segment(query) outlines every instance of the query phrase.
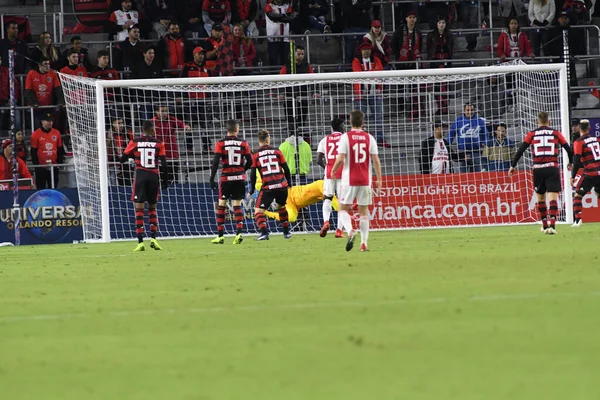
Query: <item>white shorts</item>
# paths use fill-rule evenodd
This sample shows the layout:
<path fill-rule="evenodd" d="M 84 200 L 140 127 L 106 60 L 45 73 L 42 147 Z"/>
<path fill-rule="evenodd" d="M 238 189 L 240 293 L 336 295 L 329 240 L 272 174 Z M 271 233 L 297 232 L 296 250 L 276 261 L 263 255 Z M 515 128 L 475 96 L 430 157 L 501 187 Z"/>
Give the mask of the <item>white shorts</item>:
<path fill-rule="evenodd" d="M 368 206 L 372 204 L 372 190 L 370 186 L 350 186 L 340 185 L 339 203 L 344 204 L 353 204 L 355 198 L 357 203 L 360 206 Z"/>
<path fill-rule="evenodd" d="M 329 179 L 325 178 L 324 183 L 324 188 L 323 193 L 324 197 L 332 197 L 335 195 L 339 196 L 340 194 L 340 190 L 341 180 L 337 179 Z"/>

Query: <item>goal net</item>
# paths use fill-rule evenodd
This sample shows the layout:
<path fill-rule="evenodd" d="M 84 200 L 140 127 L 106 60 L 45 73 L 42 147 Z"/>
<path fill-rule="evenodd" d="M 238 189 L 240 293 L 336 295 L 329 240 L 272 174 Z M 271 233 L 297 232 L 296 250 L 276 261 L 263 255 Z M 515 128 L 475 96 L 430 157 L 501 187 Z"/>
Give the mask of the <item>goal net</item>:
<path fill-rule="evenodd" d="M 240 136 L 257 149 L 257 131 L 268 128 L 273 146 L 286 148 L 296 187 L 323 179 L 323 169 L 316 164 L 318 142 L 331 131 L 332 119 L 341 117 L 349 128 L 348 114 L 355 109 L 361 109 L 366 115 L 365 128 L 380 141 L 379 154 L 384 175 L 382 192 L 374 194 L 370 215 L 374 229 L 469 226 L 527 223 L 536 222 L 530 154 L 526 153 L 512 178 L 507 173 L 510 159 L 527 132 L 535 128 L 538 111 L 549 112 L 551 126 L 568 134 L 568 102 L 564 66 L 513 63 L 492 67 L 403 71 L 201 78 L 180 78 L 153 80 L 104 81 L 61 75 L 67 106 L 80 202 L 87 211 L 83 217 L 85 241 L 135 238 L 135 211 L 130 199 L 134 172 L 132 166 L 119 164 L 118 159 L 131 136 L 140 135 L 143 120 L 154 119 L 157 137 L 166 143 L 170 186 L 161 193 L 158 207 L 160 236 L 165 237 L 190 237 L 216 234 L 215 213 L 217 194 L 208 184 L 215 141 L 225 136 L 225 122 L 236 118 L 240 124 Z M 299 209 L 293 230 L 316 231 L 322 226 L 321 202 L 315 204 L 298 190 L 288 199 L 289 207 Z M 246 232 L 256 232 L 253 216 L 254 198 L 243 201 Z M 447 157 L 433 136 L 436 129 L 451 141 Z M 561 221 L 569 219 L 570 200 L 570 196 L 561 196 Z M 234 233 L 233 211 L 228 209 L 226 233 Z M 561 160 L 564 188 L 568 188 L 565 162 Z M 270 230 L 278 230 L 278 225 L 272 220 Z"/>

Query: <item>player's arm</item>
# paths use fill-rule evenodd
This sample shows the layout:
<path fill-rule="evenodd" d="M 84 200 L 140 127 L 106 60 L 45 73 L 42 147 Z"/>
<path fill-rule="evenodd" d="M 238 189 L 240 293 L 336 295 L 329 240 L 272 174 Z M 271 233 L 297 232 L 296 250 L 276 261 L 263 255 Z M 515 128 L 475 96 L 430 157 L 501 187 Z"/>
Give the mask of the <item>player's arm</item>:
<path fill-rule="evenodd" d="M 169 184 L 168 177 L 168 169 L 166 155 L 160 155 L 159 157 L 161 168 L 160 167 L 161 179 L 161 188 L 166 190 Z"/>
<path fill-rule="evenodd" d="M 317 164 L 323 168 L 324 170 L 326 167 L 325 154 L 320 152 L 318 152 L 317 155 Z"/>
<path fill-rule="evenodd" d="M 511 161 L 511 169 L 514 169 L 517 165 L 522 156 L 529 146 L 529 143 L 528 143 L 524 141 L 518 148 L 516 153 Z"/>
<path fill-rule="evenodd" d="M 215 153 L 212 161 L 211 168 L 210 181 L 210 185 L 213 190 L 217 188 L 215 181 L 216 172 L 217 172 L 221 159 L 221 154 L 216 152 Z"/>
<path fill-rule="evenodd" d="M 576 176 L 579 169 L 583 167 L 581 160 L 582 153 L 583 149 L 583 142 L 577 141 L 574 144 L 574 149 L 573 166 L 571 170 L 571 177 L 573 180 Z"/>
<path fill-rule="evenodd" d="M 345 158 L 346 154 L 344 153 L 339 153 L 333 166 L 331 173 L 333 175 L 335 175 L 338 169 L 343 165 Z"/>
<path fill-rule="evenodd" d="M 283 171 L 289 187 L 291 187 L 293 186 L 291 178 L 291 172 L 287 163 L 288 162 L 286 162 L 282 164 L 281 167 Z"/>
<path fill-rule="evenodd" d="M 134 141 L 130 141 L 128 145 L 121 156 L 119 160 L 120 163 L 124 163 L 128 162 L 128 158 L 132 158 L 133 151 L 135 150 L 136 145 Z"/>
<path fill-rule="evenodd" d="M 254 192 L 257 179 L 257 169 L 258 168 L 254 167 L 251 169 L 250 180 L 251 186 L 249 192 L 249 193 L 251 196 Z"/>
<path fill-rule="evenodd" d="M 246 163 L 244 166 L 244 168 L 246 171 L 249 170 L 252 166 L 252 157 L 250 153 L 246 154 L 245 153 Z"/>
<path fill-rule="evenodd" d="M 373 164 L 376 173 L 377 181 L 376 183 L 378 195 L 380 191 L 382 184 L 382 172 L 380 159 L 378 155 L 379 154 L 372 154 Z"/>

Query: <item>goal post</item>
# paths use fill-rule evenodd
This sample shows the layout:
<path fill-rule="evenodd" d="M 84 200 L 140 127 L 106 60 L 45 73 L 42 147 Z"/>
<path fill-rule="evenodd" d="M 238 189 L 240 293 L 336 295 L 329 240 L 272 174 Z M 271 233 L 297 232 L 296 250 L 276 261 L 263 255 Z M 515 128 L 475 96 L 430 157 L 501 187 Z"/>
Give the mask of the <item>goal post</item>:
<path fill-rule="evenodd" d="M 371 212 L 372 226 L 378 229 L 495 225 L 536 222 L 536 211 L 528 206 L 534 201 L 529 153 L 522 158 L 516 178 L 510 179 L 505 171 L 489 171 L 493 155 L 481 159 L 482 172 L 459 173 L 460 162 L 452 161 L 452 174 L 422 174 L 421 143 L 433 134 L 433 122 L 443 123 L 447 134 L 462 113 L 464 104 L 472 102 L 483 121 L 479 135 L 483 145 L 492 139 L 493 130 L 501 121 L 508 126 L 508 139 L 519 143 L 528 131 L 534 129 L 538 111 L 548 111 L 553 128 L 561 130 L 569 141 L 569 112 L 566 68 L 564 64 L 526 64 L 515 62 L 485 67 L 287 75 L 253 75 L 228 77 L 174 78 L 151 80 L 97 80 L 61 74 L 73 144 L 80 201 L 86 211 L 83 216 L 84 238 L 87 242 L 135 238 L 133 207 L 129 201 L 133 176 L 132 167 L 119 165 L 115 158 L 131 134 L 139 135 L 143 120 L 154 118 L 158 137 L 167 144 L 171 186 L 161 194 L 158 207 L 160 234 L 164 237 L 192 237 L 216 234 L 214 210 L 218 195 L 207 185 L 214 143 L 225 135 L 225 120 L 240 120 L 240 135 L 249 142 L 252 149 L 257 149 L 256 133 L 263 128 L 270 129 L 272 145 L 300 148 L 297 152 L 292 151 L 296 185 L 322 179 L 323 171 L 314 161 L 319 140 L 331 131 L 332 118 L 347 118 L 350 111 L 360 109 L 366 114 L 365 129 L 382 141 L 380 149 L 384 178 L 384 190 L 375 196 Z M 320 203 L 306 207 L 297 217 L 297 229 L 319 230 L 321 222 Z M 570 223 L 572 202 L 564 153 L 561 159 L 563 186 L 561 221 Z M 253 199 L 245 199 L 246 231 L 254 232 Z M 302 146 L 312 151 L 312 162 L 302 164 Z M 233 233 L 229 218 L 225 230 Z M 451 153 L 461 153 L 452 144 Z"/>

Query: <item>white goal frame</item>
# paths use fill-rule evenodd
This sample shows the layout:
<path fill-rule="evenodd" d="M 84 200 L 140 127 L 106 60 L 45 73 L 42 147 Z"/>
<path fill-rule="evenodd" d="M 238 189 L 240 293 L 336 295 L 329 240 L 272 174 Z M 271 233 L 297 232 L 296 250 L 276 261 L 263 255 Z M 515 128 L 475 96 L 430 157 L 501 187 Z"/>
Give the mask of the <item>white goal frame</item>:
<path fill-rule="evenodd" d="M 97 121 L 105 121 L 105 101 L 104 94 L 106 89 L 115 88 L 177 85 L 246 84 L 259 83 L 267 81 L 274 82 L 322 82 L 344 80 L 348 83 L 352 83 L 352 79 L 405 78 L 428 76 L 452 76 L 463 77 L 482 74 L 505 74 L 509 72 L 540 72 L 559 71 L 559 95 L 561 119 L 561 131 L 565 134 L 565 139 L 569 142 L 569 111 L 567 70 L 564 62 L 554 64 L 545 64 L 475 67 L 405 70 L 358 72 L 323 73 L 295 75 L 266 75 L 219 77 L 181 78 L 153 79 L 149 80 L 99 80 L 95 81 L 96 93 Z M 110 230 L 109 183 L 108 166 L 106 162 L 107 156 L 105 124 L 99 122 L 98 127 L 99 184 L 100 188 L 101 206 L 102 236 L 94 242 L 107 242 L 111 241 Z M 565 194 L 564 199 L 566 210 L 572 210 L 572 197 Z M 570 174 L 563 162 L 563 182 L 569 182 Z M 572 223 L 572 213 L 566 212 L 566 223 Z M 568 186 L 562 190 L 566 194 L 571 190 Z"/>

